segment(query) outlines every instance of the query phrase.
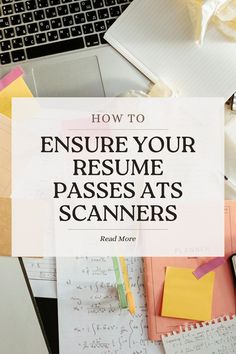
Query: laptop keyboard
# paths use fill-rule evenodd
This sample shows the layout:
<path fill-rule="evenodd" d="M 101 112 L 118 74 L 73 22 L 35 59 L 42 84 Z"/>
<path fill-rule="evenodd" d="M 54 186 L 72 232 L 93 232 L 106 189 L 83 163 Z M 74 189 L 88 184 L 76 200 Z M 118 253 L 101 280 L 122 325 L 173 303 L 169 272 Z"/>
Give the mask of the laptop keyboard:
<path fill-rule="evenodd" d="M 0 0 L 0 64 L 4 65 L 55 54 L 81 49 L 98 46 L 106 43 L 103 37 L 106 31 L 127 7 L 133 0 L 27 0 Z"/>

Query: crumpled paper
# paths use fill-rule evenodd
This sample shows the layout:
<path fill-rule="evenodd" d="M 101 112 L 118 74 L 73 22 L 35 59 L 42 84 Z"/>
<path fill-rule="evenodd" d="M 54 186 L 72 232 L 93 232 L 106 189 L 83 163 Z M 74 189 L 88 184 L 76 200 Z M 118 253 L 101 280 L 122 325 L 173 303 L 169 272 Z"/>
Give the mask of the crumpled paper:
<path fill-rule="evenodd" d="M 194 26 L 195 32 L 195 39 L 198 44 L 202 45 L 209 23 L 211 22 L 215 24 L 216 28 L 229 38 L 236 41 L 236 0 L 187 0 L 187 5 L 189 10 L 190 16 Z"/>
<path fill-rule="evenodd" d="M 163 82 L 161 81 L 156 82 L 158 83 L 151 83 L 149 88 L 146 92 L 135 90 L 130 90 L 120 94 L 118 97 L 169 97 L 174 96 L 174 94 L 172 90 Z"/>

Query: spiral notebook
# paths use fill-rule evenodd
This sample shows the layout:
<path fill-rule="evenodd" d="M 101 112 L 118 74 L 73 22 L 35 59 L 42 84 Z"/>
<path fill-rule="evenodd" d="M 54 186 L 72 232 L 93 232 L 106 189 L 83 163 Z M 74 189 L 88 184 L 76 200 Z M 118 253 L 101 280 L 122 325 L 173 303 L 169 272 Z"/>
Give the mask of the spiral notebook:
<path fill-rule="evenodd" d="M 185 354 L 189 353 L 194 354 L 232 354 L 236 353 L 236 317 L 232 318 L 227 317 L 225 318 L 221 318 L 214 320 L 209 323 L 203 323 L 193 328 L 185 328 L 180 332 L 171 334 L 162 338 L 164 347 L 166 354 Z"/>

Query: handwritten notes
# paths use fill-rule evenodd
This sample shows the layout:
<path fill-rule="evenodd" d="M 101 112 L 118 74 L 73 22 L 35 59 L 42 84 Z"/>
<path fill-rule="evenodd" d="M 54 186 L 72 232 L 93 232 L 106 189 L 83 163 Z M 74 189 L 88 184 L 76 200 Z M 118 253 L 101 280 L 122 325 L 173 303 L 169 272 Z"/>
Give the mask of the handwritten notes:
<path fill-rule="evenodd" d="M 236 318 L 230 319 L 228 318 L 227 320 L 223 319 L 219 320 L 214 323 L 209 324 L 199 327 L 166 337 L 163 337 L 163 342 L 166 354 L 185 354 L 189 353 L 194 354 L 236 354 Z"/>
<path fill-rule="evenodd" d="M 204 321 L 205 320 L 211 320 L 212 306 L 213 289 L 215 274 L 214 272 L 210 272 L 199 280 L 193 275 L 193 269 L 172 267 L 167 267 L 164 288 L 162 311 L 162 316 Z"/>
<path fill-rule="evenodd" d="M 164 354 L 161 342 L 152 342 L 147 340 L 147 332 L 146 311 L 143 280 L 143 266 L 141 258 L 126 258 L 132 291 L 135 297 L 136 309 L 136 313 L 133 317 L 127 309 L 120 309 L 115 286 L 116 281 L 111 258 L 100 258 L 57 258 L 58 301 L 59 311 L 59 327 L 60 349 L 60 354 L 79 354 L 77 353 L 89 354 Z"/>
<path fill-rule="evenodd" d="M 47 257 L 43 258 L 23 258 L 27 274 L 28 275 L 33 292 L 34 296 L 41 297 L 56 298 L 56 262 L 55 258 L 51 257 Z"/>

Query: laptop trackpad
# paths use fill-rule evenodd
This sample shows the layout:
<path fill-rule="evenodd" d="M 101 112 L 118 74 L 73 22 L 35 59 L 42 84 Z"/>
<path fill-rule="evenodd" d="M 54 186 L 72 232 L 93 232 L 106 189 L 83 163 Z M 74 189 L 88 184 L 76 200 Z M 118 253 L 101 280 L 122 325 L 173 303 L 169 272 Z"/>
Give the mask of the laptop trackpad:
<path fill-rule="evenodd" d="M 70 56 L 63 56 L 56 58 L 50 59 L 38 64 L 34 65 L 33 70 L 33 74 L 35 82 L 36 90 L 38 97 L 104 97 L 104 91 L 97 57 L 93 56 L 84 58 L 75 59 L 71 60 Z"/>

